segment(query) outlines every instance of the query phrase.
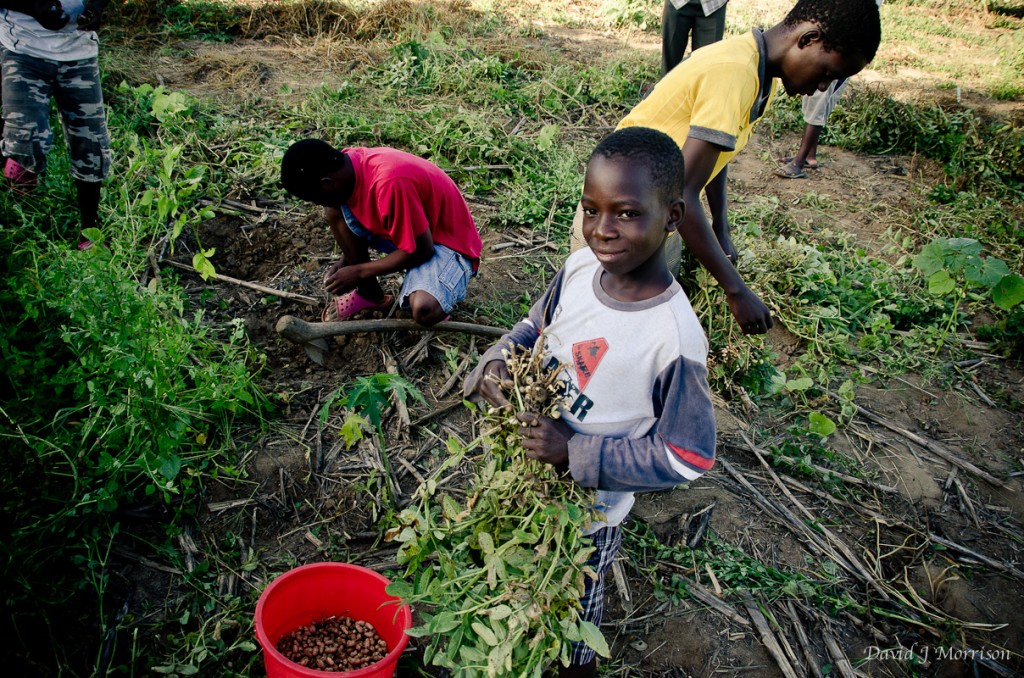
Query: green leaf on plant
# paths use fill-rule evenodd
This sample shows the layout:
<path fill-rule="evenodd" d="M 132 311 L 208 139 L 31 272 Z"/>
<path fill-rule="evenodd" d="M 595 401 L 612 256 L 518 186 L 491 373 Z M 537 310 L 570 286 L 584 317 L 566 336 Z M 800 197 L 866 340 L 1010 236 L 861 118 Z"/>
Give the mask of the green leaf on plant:
<path fill-rule="evenodd" d="M 409 583 L 402 581 L 394 581 L 387 585 L 385 590 L 387 594 L 405 600 L 411 598 L 413 595 L 413 587 Z"/>
<path fill-rule="evenodd" d="M 604 637 L 596 625 L 588 621 L 581 621 L 579 627 L 581 638 L 584 643 L 592 649 L 600 656 L 606 658 L 610 658 L 610 650 Z"/>
<path fill-rule="evenodd" d="M 207 280 L 216 276 L 216 271 L 214 266 L 209 260 L 215 253 L 215 248 L 198 252 L 193 256 L 193 266 L 203 279 Z"/>
<path fill-rule="evenodd" d="M 155 118 L 162 123 L 169 121 L 178 114 L 185 111 L 189 108 L 186 96 L 180 92 L 164 93 L 162 86 L 155 89 L 152 105 L 152 113 Z"/>
<path fill-rule="evenodd" d="M 955 283 L 948 271 L 943 269 L 936 272 L 928 278 L 929 292 L 936 295 L 944 295 L 952 292 L 955 288 Z"/>
<path fill-rule="evenodd" d="M 433 631 L 426 625 L 409 628 L 406 632 L 407 635 L 414 638 L 433 636 Z"/>
<path fill-rule="evenodd" d="M 546 151 L 553 147 L 554 141 L 559 131 L 559 126 L 556 124 L 548 124 L 543 127 L 537 137 L 537 148 L 541 151 Z"/>
<path fill-rule="evenodd" d="M 461 620 L 452 612 L 446 611 L 439 614 L 430 621 L 429 626 L 430 634 L 439 634 L 446 633 L 460 626 Z"/>
<path fill-rule="evenodd" d="M 813 379 L 808 377 L 799 378 L 797 379 L 786 381 L 786 389 L 792 392 L 799 391 L 805 391 L 813 386 Z"/>
<path fill-rule="evenodd" d="M 982 265 L 966 269 L 966 280 L 970 283 L 977 284 L 987 288 L 992 288 L 996 285 L 1006 276 L 1010 274 L 1010 270 L 1004 261 L 994 257 L 990 257 L 980 261 Z"/>
<path fill-rule="evenodd" d="M 808 417 L 808 430 L 823 437 L 830 435 L 836 430 L 836 425 L 832 420 L 818 412 L 811 412 Z"/>
<path fill-rule="evenodd" d="M 450 520 L 454 520 L 458 517 L 462 510 L 461 506 L 449 495 L 446 494 L 442 496 L 442 511 L 446 519 Z"/>
<path fill-rule="evenodd" d="M 494 552 L 494 544 L 492 536 L 485 532 L 481 532 L 478 536 L 480 547 L 484 554 L 490 554 Z"/>
<path fill-rule="evenodd" d="M 944 269 L 946 249 L 939 241 L 935 241 L 924 246 L 918 255 L 914 258 L 914 264 L 926 278 L 939 271 Z"/>
<path fill-rule="evenodd" d="M 365 432 L 372 430 L 371 423 L 364 417 L 353 412 L 347 415 L 339 432 L 345 442 L 346 448 L 350 448 L 355 444 L 363 439 Z"/>
<path fill-rule="evenodd" d="M 82 235 L 84 238 L 97 245 L 102 244 L 105 239 L 102 231 L 96 228 L 87 228 L 82 231 Z"/>
<path fill-rule="evenodd" d="M 483 641 L 493 648 L 498 644 L 497 638 L 492 630 L 487 626 L 480 622 L 472 622 L 471 627 Z"/>
<path fill-rule="evenodd" d="M 982 245 L 978 240 L 971 238 L 951 238 L 946 241 L 950 250 L 969 256 L 979 256 L 982 250 Z"/>
<path fill-rule="evenodd" d="M 1024 302 L 1024 277 L 1016 273 L 1012 273 L 1003 277 L 992 289 L 992 297 L 997 306 L 1004 310 L 1009 310 L 1020 303 Z"/>
<path fill-rule="evenodd" d="M 511 607 L 504 604 L 500 604 L 490 609 L 487 614 L 490 616 L 493 621 L 500 621 L 512 615 L 513 611 Z"/>
<path fill-rule="evenodd" d="M 172 480 L 176 478 L 182 466 L 182 461 L 177 455 L 172 455 L 163 459 L 159 467 L 160 473 L 168 480 Z"/>

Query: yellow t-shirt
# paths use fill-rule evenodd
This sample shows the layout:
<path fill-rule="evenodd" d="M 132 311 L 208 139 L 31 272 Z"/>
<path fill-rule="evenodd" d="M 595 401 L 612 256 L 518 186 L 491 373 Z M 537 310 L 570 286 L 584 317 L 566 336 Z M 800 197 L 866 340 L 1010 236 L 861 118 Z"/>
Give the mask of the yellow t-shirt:
<path fill-rule="evenodd" d="M 763 116 L 776 92 L 776 82 L 765 83 L 765 64 L 766 50 L 762 31 L 756 29 L 750 33 L 711 44 L 696 51 L 662 78 L 646 98 L 642 101 L 619 123 L 618 128 L 641 126 L 657 129 L 671 136 L 682 147 L 688 137 L 710 142 L 723 147 L 711 176 L 715 176 L 748 143 L 754 124 Z"/>

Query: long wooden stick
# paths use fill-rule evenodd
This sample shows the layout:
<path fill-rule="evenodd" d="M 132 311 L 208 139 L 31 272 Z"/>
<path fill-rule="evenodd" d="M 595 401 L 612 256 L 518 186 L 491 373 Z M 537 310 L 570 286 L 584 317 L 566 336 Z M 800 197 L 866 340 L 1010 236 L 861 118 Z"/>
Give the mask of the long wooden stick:
<path fill-rule="evenodd" d="M 695 581 L 683 575 L 683 578 L 686 582 L 687 590 L 693 595 L 695 599 L 713 609 L 720 614 L 733 622 L 746 627 L 750 627 L 750 621 L 741 615 L 728 604 L 716 596 L 711 592 Z"/>
<path fill-rule="evenodd" d="M 833 551 L 842 554 L 843 558 L 854 570 L 854 574 L 877 590 L 883 599 L 889 600 L 888 594 L 844 542 L 833 533 L 825 525 L 818 523 L 817 527 Z M 750 450 L 755 456 L 783 493 L 810 522 L 816 522 L 815 516 L 793 495 L 767 462 L 753 443 L 741 432 L 740 434 Z M 836 562 L 843 563 L 840 559 L 836 558 Z"/>
<path fill-rule="evenodd" d="M 354 320 L 335 322 L 310 323 L 290 315 L 280 317 L 275 330 L 285 338 L 298 343 L 306 343 L 319 339 L 356 333 L 388 331 L 403 331 L 424 332 L 451 331 L 500 338 L 508 331 L 504 329 L 472 323 L 445 321 L 426 328 L 409 319 Z"/>
<path fill-rule="evenodd" d="M 786 608 L 793 622 L 793 627 L 806 662 L 806 669 L 811 678 L 823 678 L 822 670 L 812 649 L 802 621 L 799 616 L 791 601 L 786 601 Z"/>
<path fill-rule="evenodd" d="M 856 673 L 848 659 L 839 646 L 836 640 L 827 629 L 822 629 L 822 636 L 829 654 L 837 671 L 842 678 L 857 678 L 860 674 Z"/>
<path fill-rule="evenodd" d="M 209 277 L 212 279 L 220 282 L 224 282 L 251 289 L 267 294 L 297 301 L 314 306 L 318 306 L 321 302 L 311 297 L 290 292 L 279 290 L 254 283 L 219 274 L 216 274 Z M 174 267 L 194 273 L 199 272 L 192 266 L 168 259 L 163 262 Z"/>

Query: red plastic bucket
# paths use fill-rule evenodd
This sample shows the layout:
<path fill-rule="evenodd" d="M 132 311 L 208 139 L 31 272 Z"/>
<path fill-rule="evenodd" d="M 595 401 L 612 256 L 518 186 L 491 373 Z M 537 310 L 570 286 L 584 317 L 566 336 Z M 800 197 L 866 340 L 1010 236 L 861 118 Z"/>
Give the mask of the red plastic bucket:
<path fill-rule="evenodd" d="M 405 634 L 413 622 L 409 605 L 398 605 L 399 599 L 388 595 L 385 590 L 390 580 L 375 572 L 359 566 L 340 563 L 315 563 L 296 568 L 277 577 L 261 594 L 256 608 L 255 625 L 257 638 L 264 651 L 264 660 L 268 678 L 281 678 L 343 676 L 347 678 L 391 678 L 410 637 Z M 326 672 L 307 668 L 289 660 L 276 649 L 276 644 L 283 636 L 309 624 L 333 616 L 343 616 L 370 623 L 390 649 L 384 659 L 368 667 L 354 671 Z"/>

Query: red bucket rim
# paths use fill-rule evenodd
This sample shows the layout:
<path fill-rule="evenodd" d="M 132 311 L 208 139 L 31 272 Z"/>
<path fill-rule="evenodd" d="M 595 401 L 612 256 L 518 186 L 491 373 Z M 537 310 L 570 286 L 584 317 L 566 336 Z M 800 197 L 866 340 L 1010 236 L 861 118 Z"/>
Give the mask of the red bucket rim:
<path fill-rule="evenodd" d="M 369 666 L 354 671 L 336 672 L 328 672 L 309 668 L 292 661 L 277 650 L 275 644 L 271 642 L 263 628 L 262 619 L 265 602 L 276 588 L 285 580 L 301 572 L 312 569 L 354 571 L 370 575 L 386 585 L 391 582 L 388 578 L 371 569 L 348 563 L 320 562 L 307 564 L 287 571 L 277 576 L 264 590 L 259 597 L 254 617 L 257 637 L 264 651 L 287 665 L 289 669 L 301 675 L 318 678 L 326 676 L 341 676 L 355 678 L 371 675 L 379 670 L 380 665 L 390 663 L 397 664 L 398 657 L 404 652 L 410 637 L 405 633 L 412 625 L 411 609 L 408 604 L 402 604 L 397 613 L 398 623 L 404 627 L 402 637 L 393 649 L 382 659 Z"/>

